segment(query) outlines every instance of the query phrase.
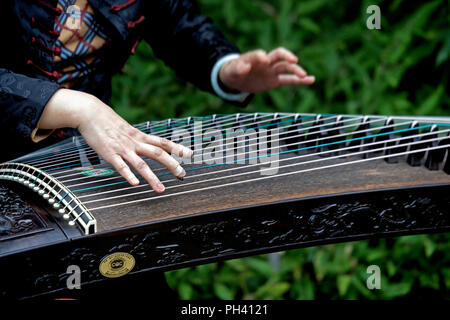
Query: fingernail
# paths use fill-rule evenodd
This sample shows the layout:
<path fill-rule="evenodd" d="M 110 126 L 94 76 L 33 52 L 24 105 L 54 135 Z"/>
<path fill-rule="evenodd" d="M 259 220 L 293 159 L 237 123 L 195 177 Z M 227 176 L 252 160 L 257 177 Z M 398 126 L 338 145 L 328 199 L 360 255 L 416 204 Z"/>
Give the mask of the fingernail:
<path fill-rule="evenodd" d="M 139 184 L 139 180 L 137 178 L 133 177 L 132 176 L 131 180 L 133 184 Z"/>
<path fill-rule="evenodd" d="M 158 183 L 157 186 L 158 191 L 160 192 L 164 192 L 165 190 L 165 188 L 163 184 L 162 183 Z"/>

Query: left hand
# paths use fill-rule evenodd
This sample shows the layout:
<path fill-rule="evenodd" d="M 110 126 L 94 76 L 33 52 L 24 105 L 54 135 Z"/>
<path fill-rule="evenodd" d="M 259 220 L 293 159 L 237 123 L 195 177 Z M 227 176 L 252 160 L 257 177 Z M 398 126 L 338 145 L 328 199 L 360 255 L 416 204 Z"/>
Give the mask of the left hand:
<path fill-rule="evenodd" d="M 267 53 L 262 50 L 256 50 L 243 54 L 238 58 L 223 65 L 219 73 L 220 80 L 229 88 L 243 92 L 256 93 L 265 91 L 276 88 L 280 86 L 291 85 L 295 86 L 300 85 L 309 85 L 315 82 L 315 76 L 308 76 L 305 70 L 297 64 L 298 58 L 291 52 L 284 48 L 279 48 Z"/>

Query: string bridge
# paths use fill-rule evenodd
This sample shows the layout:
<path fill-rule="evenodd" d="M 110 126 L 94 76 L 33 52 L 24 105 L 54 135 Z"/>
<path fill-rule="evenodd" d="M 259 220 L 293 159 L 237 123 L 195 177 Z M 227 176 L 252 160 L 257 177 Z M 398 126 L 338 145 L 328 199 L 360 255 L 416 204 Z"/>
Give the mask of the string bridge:
<path fill-rule="evenodd" d="M 95 218 L 74 194 L 59 181 L 44 171 L 32 166 L 26 164 L 10 162 L 0 164 L 0 180 L 12 181 L 23 185 L 35 192 L 55 208 L 70 225 L 78 225 L 85 235 L 92 234 L 97 231 L 97 223 Z"/>

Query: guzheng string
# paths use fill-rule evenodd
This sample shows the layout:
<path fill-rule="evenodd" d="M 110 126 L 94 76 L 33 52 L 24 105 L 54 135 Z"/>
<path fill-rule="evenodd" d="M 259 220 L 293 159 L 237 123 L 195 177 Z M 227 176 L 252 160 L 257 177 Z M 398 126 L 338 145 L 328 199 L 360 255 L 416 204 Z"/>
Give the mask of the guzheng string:
<path fill-rule="evenodd" d="M 70 151 L 69 154 L 65 154 L 63 157 L 68 155 L 71 156 L 75 155 L 76 157 L 78 154 L 79 150 L 85 149 L 89 148 L 90 150 L 85 153 L 87 155 L 95 154 L 95 151 L 91 149 L 89 146 L 85 145 L 84 146 L 86 147 L 81 147 L 79 146 L 59 151 L 59 153 L 64 153 Z M 40 163 L 44 163 L 48 164 L 52 162 L 47 161 L 52 158 L 52 157 L 47 156 L 45 158 L 39 161 L 27 161 L 26 163 L 30 164 L 31 165 L 39 165 Z M 202 138 L 195 138 L 195 137 L 199 135 L 194 135 L 194 140 L 193 138 L 192 140 L 182 143 L 184 144 L 191 143 L 199 140 Z M 257 129 L 267 127 L 271 125 L 270 123 L 262 126 L 258 126 L 254 129 Z M 258 124 L 273 121 L 273 119 L 269 119 L 267 120 L 258 122 Z M 240 125 L 238 125 L 227 129 L 236 129 L 240 127 Z M 62 157 L 59 155 L 54 155 L 53 157 L 57 157 L 59 161 Z M 159 135 L 157 136 L 164 137 L 168 137 L 168 135 Z M 208 129 L 212 127 L 212 125 L 210 125 L 205 127 Z M 288 122 L 292 122 L 295 120 L 288 120 L 290 121 L 285 121 Z M 279 119 L 283 119 L 288 117 L 290 116 L 285 117 Z M 67 159 L 67 157 L 63 158 L 61 159 Z M 221 123 L 220 125 L 225 125 Z M 244 121 L 240 123 L 242 124 Z"/>
<path fill-rule="evenodd" d="M 53 152 L 51 149 L 54 149 L 54 146 L 49 146 L 49 147 L 42 149 L 32 153 L 28 154 L 24 159 L 26 159 L 27 163 L 36 163 L 32 161 L 37 158 L 38 159 L 42 159 L 44 162 L 48 158 L 48 154 Z M 81 145 L 74 147 L 72 146 L 74 142 L 79 141 L 85 141 L 81 136 L 77 136 L 69 141 L 63 142 L 57 145 L 59 147 L 66 145 L 70 145 L 72 147 L 58 151 L 64 153 L 64 152 L 80 150 L 81 149 L 88 148 L 88 145 L 85 143 Z M 142 123 L 135 126 L 138 129 L 142 131 L 147 133 L 153 130 L 157 127 L 163 128 L 164 127 L 169 127 L 167 126 L 148 125 L 149 122 L 145 123 Z M 202 119 L 207 117 L 195 117 L 198 119 Z M 157 121 L 160 122 L 166 121 L 168 120 Z M 226 117 L 234 117 L 233 115 Z"/>
<path fill-rule="evenodd" d="M 59 162 L 63 160 L 66 162 L 70 157 L 68 158 L 63 156 L 62 158 L 55 155 L 54 157 L 58 157 L 58 160 L 54 161 L 48 161 L 53 158 L 53 157 L 48 157 L 44 160 L 42 160 L 38 162 L 25 162 L 27 163 L 35 166 L 41 164 L 39 163 L 44 163 L 47 165 L 40 168 L 44 169 L 52 166 L 56 163 L 54 162 Z M 181 144 L 190 144 L 193 142 L 200 140 L 200 138 L 197 138 L 182 142 Z M 74 160 L 75 158 L 77 162 L 78 161 L 77 156 L 78 158 L 78 151 L 74 151 L 74 155 L 70 155 Z M 273 124 L 265 124 L 267 125 L 253 127 L 255 128 L 252 129 L 258 129 L 266 127 Z M 91 150 L 85 153 L 85 155 L 88 155 L 95 154 L 95 151 L 91 149 Z M 324 125 L 313 126 L 309 128 L 320 128 L 327 125 L 328 124 L 322 124 Z M 227 129 L 237 129 L 241 127 L 239 126 L 234 126 L 232 127 Z M 304 124 L 308 124 L 314 122 L 315 120 L 314 121 L 304 122 Z M 225 133 L 221 135 L 226 137 L 229 133 Z M 214 136 L 208 136 L 207 139 L 210 139 Z M 347 121 L 351 120 L 354 121 L 353 119 L 348 119 Z M 287 131 L 284 133 L 288 133 L 291 131 Z M 270 119 L 271 122 L 274 119 Z M 292 120 L 288 122 L 292 122 L 294 120 Z M 260 121 L 258 124 L 261 123 Z M 266 122 L 268 121 L 263 121 Z M 293 131 L 295 130 L 290 130 Z"/>
<path fill-rule="evenodd" d="M 152 127 L 144 129 L 147 125 L 141 124 L 136 127 L 145 133 L 158 133 L 158 136 L 167 138 L 170 134 L 169 129 L 186 129 L 190 126 L 188 124 L 175 128 L 171 128 L 169 125 L 157 127 Z M 219 125 L 223 126 L 231 123 L 236 122 L 236 116 L 232 115 L 223 118 L 220 123 L 209 120 L 201 123 L 206 128 L 210 128 L 215 125 Z M 61 150 L 58 152 L 65 152 L 72 151 L 76 152 L 81 149 L 90 148 L 85 142 L 84 144 L 66 149 Z M 249 119 L 244 120 L 240 121 L 240 125 L 246 125 L 246 123 L 252 121 L 251 114 L 245 114 Z M 166 133 L 151 132 L 158 128 L 165 128 Z M 259 123 L 269 122 L 274 120 L 272 118 L 264 121 L 259 121 Z M 47 159 L 48 155 L 42 155 L 44 161 Z M 64 143 L 67 144 L 72 144 L 72 141 Z M 291 117 L 289 115 L 284 117 L 285 118 Z M 227 118 L 234 118 L 228 121 Z M 270 117 L 270 115 L 265 115 L 266 117 Z M 85 140 L 81 138 L 80 140 Z"/>
<path fill-rule="evenodd" d="M 196 192 L 203 191 L 225 187 L 244 183 L 253 182 L 281 177 L 296 174 L 326 169 L 342 166 L 377 160 L 393 157 L 393 155 L 385 155 L 366 159 L 356 160 L 343 163 L 339 163 L 330 165 L 291 172 L 284 173 L 273 176 L 265 176 L 257 178 L 236 181 L 219 185 L 212 186 L 195 189 L 190 190 L 181 192 L 150 197 L 145 198 L 121 203 L 90 208 L 88 209 L 92 211 L 109 208 L 141 202 L 182 195 L 191 193 Z M 402 152 L 395 155 L 396 156 L 401 156 L 419 152 L 423 152 L 431 150 L 435 150 L 450 147 L 450 144 L 446 144 L 448 145 L 436 147 L 426 148 L 421 149 L 410 152 Z"/>
<path fill-rule="evenodd" d="M 323 140 L 331 139 L 347 135 L 347 134 L 343 133 L 343 134 L 327 137 L 325 137 L 308 140 L 309 143 L 316 142 Z M 282 142 L 288 139 L 292 139 L 304 137 L 308 134 L 303 133 L 303 134 L 294 135 L 287 138 L 281 138 L 273 140 L 272 142 Z M 247 139 L 248 142 L 247 147 L 253 147 L 258 145 L 257 138 L 253 138 Z M 58 178 L 62 182 L 66 183 L 76 181 L 83 178 L 78 178 L 65 180 L 61 179 L 68 176 L 68 175 L 64 176 L 58 176 Z M 362 130 L 354 131 L 354 133 L 369 132 L 375 130 L 374 128 L 367 130 Z M 237 150 L 238 146 L 230 148 L 226 149 L 225 148 L 224 152 L 232 150 Z M 164 168 L 158 168 L 153 170 L 156 174 L 156 172 L 167 170 Z M 107 178 L 103 179 L 102 181 L 110 180 L 115 178 L 119 178 L 122 176 L 115 176 L 117 177 Z M 299 143 L 292 143 L 290 144 L 285 144 L 284 147 L 293 146 Z M 236 142 L 231 142 L 223 144 L 223 146 L 232 145 Z M 283 135 L 287 133 L 293 132 L 296 130 L 290 130 L 283 132 Z M 335 127 L 338 129 L 349 127 L 350 126 L 342 126 L 340 127 Z M 238 153 L 234 156 L 239 156 L 245 154 L 245 153 Z M 215 160 L 219 159 L 219 157 L 214 157 L 209 160 Z M 254 159 L 252 158 L 245 158 L 244 161 Z M 256 140 L 254 144 L 249 142 L 254 140 Z M 323 127 L 321 126 L 313 126 L 310 128 L 317 127 Z M 263 151 L 267 151 L 267 148 L 262 150 Z M 264 156 L 259 157 L 254 157 L 257 159 Z M 75 173 L 74 175 L 79 175 L 79 173 Z M 71 187 L 76 185 L 67 185 Z M 310 148 L 317 148 L 315 146 Z"/>
<path fill-rule="evenodd" d="M 318 162 L 328 161 L 345 157 L 360 155 L 368 152 L 366 151 L 360 151 L 354 153 L 319 159 L 315 159 L 310 161 L 291 164 L 280 167 L 285 168 L 294 166 L 305 165 Z M 123 194 L 118 196 L 107 198 L 98 199 L 82 202 L 85 204 L 104 201 L 135 195 L 151 192 L 154 190 L 145 191 L 129 194 Z M 220 171 L 209 172 L 198 174 L 194 176 L 187 176 L 186 179 L 190 179 L 204 176 L 237 170 L 242 170 L 244 167 L 237 167 L 235 168 L 227 169 Z M 216 177 L 211 179 L 191 182 L 185 184 L 166 187 L 166 190 L 169 189 L 208 182 L 222 179 L 224 177 Z M 430 141 L 436 141 L 436 139 L 430 139 L 428 140 L 414 142 L 410 144 L 408 143 L 397 145 L 387 148 L 389 149 L 399 148 L 398 147 L 418 144 Z M 277 162 L 289 161 L 312 156 L 313 154 L 309 154 L 305 155 L 302 155 L 290 158 L 281 159 Z M 260 172 L 260 169 L 254 171 L 239 173 L 234 175 L 226 176 L 228 178 L 236 177 Z M 95 196 L 102 195 L 107 193 L 130 190 L 134 188 L 132 187 L 116 190 L 112 190 L 100 193 L 96 193 Z M 329 150 L 327 151 L 321 152 L 313 155 L 325 155 L 324 154 L 336 152 L 335 150 Z M 352 149 L 359 148 L 359 146 L 354 146 L 352 147 L 344 148 L 339 151 L 346 151 Z M 373 149 L 372 152 L 382 151 L 387 150 L 383 147 L 381 148 Z M 377 144 L 386 143 L 384 142 L 377 142 L 369 144 L 365 146 L 372 146 Z M 84 195 L 77 197 L 81 199 L 93 196 L 94 195 Z M 245 168 L 261 166 L 258 164 L 254 164 L 252 165 L 247 165 Z M 171 179 L 169 180 L 164 180 L 165 183 L 175 181 L 178 179 Z M 447 139 L 447 137 L 441 137 L 437 140 Z M 445 130 L 445 132 L 450 132 L 450 128 L 449 130 Z M 433 133 L 428 133 L 427 135 L 435 134 Z M 416 135 L 422 137 L 423 135 Z M 396 154 L 397 157 L 400 154 Z M 401 140 L 402 138 L 397 139 Z"/>
<path fill-rule="evenodd" d="M 388 148 L 384 147 L 377 149 L 371 150 L 371 152 L 383 151 L 384 150 L 389 149 L 400 148 L 399 147 L 417 144 L 422 144 L 426 142 L 433 141 L 437 141 L 448 138 L 446 137 L 441 137 L 437 139 L 422 140 L 411 143 L 400 144 L 388 147 Z M 282 168 L 316 162 L 327 161 L 352 155 L 364 154 L 368 151 L 362 151 L 356 153 L 341 155 L 340 156 L 323 159 L 314 160 L 309 162 L 291 164 L 291 165 L 280 167 Z M 254 173 L 260 172 L 260 170 L 250 172 L 246 172 L 232 176 L 227 176 L 227 178 Z M 417 135 L 418 137 L 428 135 L 434 135 L 440 132 L 432 132 L 420 135 Z M 101 199 L 94 201 L 89 202 L 94 202 L 113 199 L 118 197 L 113 197 L 109 198 Z M 204 183 L 212 180 L 205 180 L 203 181 L 194 182 L 193 184 Z M 386 143 L 386 141 L 382 141 L 380 142 L 372 143 L 371 145 Z M 392 156 L 399 156 L 403 154 L 409 154 L 407 153 L 399 153 Z M 131 196 L 139 193 L 133 193 L 131 194 L 127 194 L 124 196 Z M 222 177 L 211 179 L 216 181 Z M 356 147 L 346 148 L 347 149 L 355 148 L 360 146 L 354 146 Z M 360 162 L 360 161 L 347 163 L 348 164 Z M 444 130 L 441 132 L 446 132 L 450 131 L 450 130 Z M 418 150 L 410 153 L 421 152 Z M 179 185 L 180 186 L 187 186 L 187 184 Z M 141 193 L 148 193 L 148 191 L 140 192 Z M 394 139 L 399 140 L 405 139 L 403 138 Z M 336 150 L 331 150 L 330 152 L 336 152 Z M 379 157 L 375 158 L 369 160 L 378 159 Z M 252 181 L 255 179 L 251 179 L 247 181 Z M 285 159 L 286 160 L 290 160 L 293 158 Z M 363 137 L 366 139 L 371 137 Z M 416 136 L 412 136 L 408 138 L 412 138 Z M 311 156 L 310 154 L 305 156 Z M 219 172 L 213 172 L 216 174 Z M 329 166 L 323 167 L 328 168 Z M 391 142 L 395 140 L 390 140 Z M 441 147 L 444 148 L 445 146 Z M 169 189 L 170 187 L 166 188 Z M 73 191 L 76 192 L 77 190 Z M 337 142 L 340 143 L 340 141 Z"/>
<path fill-rule="evenodd" d="M 328 138 L 316 139 L 317 140 L 322 140 L 330 138 L 333 138 L 331 137 L 326 137 Z M 372 131 L 376 129 L 374 128 L 373 128 L 369 130 L 364 130 L 367 131 Z M 403 123 L 401 124 L 397 124 L 400 125 L 405 124 Z M 67 167 L 71 167 L 69 166 L 64 166 Z M 345 127 L 344 125 L 343 127 Z"/>
<path fill-rule="evenodd" d="M 32 160 L 36 154 L 44 154 L 46 150 L 53 149 L 53 146 L 49 146 L 49 147 L 42 149 L 30 154 L 25 157 L 20 158 L 29 161 L 26 163 L 30 163 L 30 156 Z M 432 121 L 434 122 L 440 120 L 439 118 L 425 118 L 415 117 L 416 120 L 420 120 L 422 122 Z M 72 138 L 73 140 L 60 144 L 59 146 L 63 145 L 72 144 L 73 141 L 82 140 L 84 139 L 80 136 Z M 228 115 L 217 124 L 223 125 L 225 124 L 224 119 L 229 118 L 234 118 L 234 115 Z M 145 122 L 136 126 L 137 127 L 143 129 L 143 127 L 148 126 L 148 121 L 146 126 Z M 258 114 L 241 114 L 244 116 L 253 117 Z M 211 116 L 201 117 L 197 117 L 194 119 L 199 119 L 217 116 L 216 114 Z M 395 119 L 411 119 L 406 117 L 389 117 Z M 272 114 L 260 114 L 260 115 L 264 117 L 269 117 L 274 115 Z M 84 145 L 73 148 L 69 148 L 74 150 L 87 145 L 85 143 Z M 158 124 L 163 122 L 167 122 L 168 120 L 157 121 Z M 252 119 L 248 119 L 240 123 L 243 123 L 250 121 Z M 58 153 L 68 151 L 66 150 L 60 150 Z M 47 158 L 47 155 L 43 155 L 42 158 Z M 311 116 L 315 116 L 311 114 L 304 114 Z M 369 116 L 372 117 L 381 117 L 379 116 Z M 186 122 L 186 120 L 184 119 L 181 121 Z"/>
<path fill-rule="evenodd" d="M 39 162 L 26 162 L 28 163 L 36 166 L 40 163 L 44 162 L 48 164 L 53 163 L 48 161 L 52 158 L 47 157 L 47 158 Z M 58 157 L 58 160 L 65 160 L 67 159 L 67 155 L 62 157 L 59 155 L 54 157 Z M 73 153 L 75 153 L 75 156 L 78 156 L 78 152 L 79 148 L 75 147 L 76 148 L 70 148 L 74 150 Z M 88 155 L 95 154 L 95 151 L 91 150 L 84 154 L 87 156 Z M 268 120 L 257 122 L 260 123 L 271 121 L 274 121 L 273 118 Z M 328 120 L 338 117 L 336 116 L 332 116 L 328 118 L 326 119 Z M 198 139 L 188 141 L 183 143 L 190 143 L 193 141 L 200 140 Z M 347 119 L 343 121 L 353 121 L 356 119 Z M 230 128 L 233 129 L 240 127 L 238 126 L 234 126 Z M 379 120 L 374 120 L 376 121 L 380 121 L 384 119 L 377 119 Z M 322 126 L 330 125 L 326 123 Z M 64 152 L 66 150 L 63 150 L 58 153 Z M 371 123 L 374 121 L 371 121 L 367 123 Z M 426 121 L 430 119 L 424 119 Z M 217 123 L 221 125 L 223 124 L 221 123 Z M 264 115 L 267 116 L 271 116 L 269 115 Z M 69 157 L 71 156 L 69 153 Z M 270 124 L 266 125 L 269 126 Z M 308 116 L 311 117 L 313 116 Z M 309 121 L 312 122 L 314 121 Z M 261 127 L 263 126 L 258 126 Z"/>
<path fill-rule="evenodd" d="M 50 157 L 46 158 L 46 159 L 39 162 L 25 162 L 32 165 L 39 165 L 39 163 L 45 163 L 48 165 L 41 168 L 44 169 L 51 166 L 56 162 L 49 161 Z M 324 127 L 331 124 L 325 123 L 323 124 L 309 127 L 308 129 L 319 128 Z M 200 139 L 191 139 L 193 140 L 186 141 L 180 144 L 189 144 Z M 367 124 L 370 124 L 376 122 L 382 121 L 385 119 L 378 119 L 376 120 L 368 121 Z M 252 127 L 255 129 L 267 127 L 274 124 L 269 124 L 262 126 L 258 126 Z M 56 155 L 53 157 L 58 157 L 58 161 L 63 160 L 67 160 L 67 157 L 61 157 Z M 354 121 L 360 119 L 360 118 L 355 119 L 351 118 L 352 119 L 343 120 L 342 123 L 350 121 Z M 95 154 L 95 151 L 92 150 L 88 152 L 85 155 Z M 296 130 L 294 129 L 292 130 L 288 130 L 284 132 L 284 135 Z M 270 121 L 273 121 L 273 119 L 270 119 L 266 121 L 261 121 L 256 124 L 258 124 Z M 240 128 L 240 126 L 235 126 L 226 129 L 236 129 Z M 315 120 L 311 121 L 301 123 L 303 124 L 307 124 L 315 122 Z M 333 119 L 338 116 L 332 116 L 326 119 L 328 120 Z M 349 126 L 344 126 L 342 127 L 337 127 L 333 129 L 345 128 Z M 78 155 L 77 151 L 74 151 L 76 158 Z M 378 128 L 370 128 L 370 130 L 375 130 Z M 224 133 L 223 136 L 225 136 L 228 134 Z M 309 119 L 313 116 L 308 116 Z M 209 136 L 208 139 L 209 139 L 213 136 Z M 291 121 L 285 121 L 288 122 L 293 122 Z M 283 119 L 282 117 L 278 119 Z"/>
<path fill-rule="evenodd" d="M 317 142 L 323 140 L 331 139 L 347 135 L 347 133 L 342 133 L 342 134 L 326 137 L 319 138 L 308 140 L 308 142 Z M 281 142 L 287 139 L 293 139 L 307 136 L 307 132 L 302 134 L 300 134 L 284 138 L 285 139 L 279 139 L 273 142 Z M 353 134 L 360 133 L 370 132 L 378 129 L 376 128 L 369 128 L 369 129 L 353 131 Z M 411 124 L 413 122 L 404 122 L 383 127 L 386 128 L 390 128 L 403 125 Z M 249 141 L 248 147 L 254 146 L 258 144 L 257 142 L 251 144 L 250 141 L 254 140 L 258 140 L 258 138 L 251 138 L 246 141 Z M 346 125 L 344 126 L 340 126 L 333 128 L 334 130 L 348 128 L 355 125 Z M 328 124 L 323 124 L 316 126 L 312 126 L 308 129 L 315 128 L 322 128 Z M 381 121 L 384 119 L 379 119 L 377 120 L 367 121 L 366 124 L 369 124 Z M 296 131 L 296 129 L 291 130 L 287 130 L 281 134 L 284 135 Z M 61 179 L 68 176 L 57 176 L 61 182 L 69 182 L 69 180 L 63 180 Z M 223 146 L 230 145 L 234 145 L 234 142 L 230 142 L 223 145 Z M 165 169 L 162 168 L 153 170 L 155 172 L 161 171 Z M 234 147 L 229 149 L 235 150 L 238 147 Z M 67 171 L 62 171 L 58 173 L 62 173 L 69 172 Z M 70 179 L 71 182 L 78 179 Z M 416 128 L 413 128 L 409 130 L 416 130 Z M 81 173 L 75 173 L 74 176 Z M 216 161 L 216 158 L 211 159 Z M 227 152 L 227 149 L 223 150 Z M 43 167 L 44 170 L 47 167 Z M 352 118 L 348 120 L 353 120 Z M 345 120 L 341 122 L 342 124 Z"/>

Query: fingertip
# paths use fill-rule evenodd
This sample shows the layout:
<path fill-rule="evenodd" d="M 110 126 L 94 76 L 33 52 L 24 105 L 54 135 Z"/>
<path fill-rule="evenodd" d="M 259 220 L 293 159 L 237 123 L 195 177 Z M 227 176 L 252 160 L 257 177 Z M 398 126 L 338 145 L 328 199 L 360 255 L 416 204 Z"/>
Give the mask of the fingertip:
<path fill-rule="evenodd" d="M 177 178 L 182 180 L 186 174 L 186 172 L 181 165 L 178 165 L 176 169 L 175 168 L 175 172 L 174 174 Z"/>
<path fill-rule="evenodd" d="M 161 183 L 159 182 L 154 189 L 157 193 L 163 193 L 165 190 L 165 186 Z"/>
<path fill-rule="evenodd" d="M 128 180 L 131 185 L 135 186 L 139 185 L 140 182 L 139 181 L 136 177 L 133 176 L 128 179 Z"/>
<path fill-rule="evenodd" d="M 190 148 L 183 146 L 181 146 L 181 149 L 179 153 L 179 156 L 183 158 L 191 158 L 193 156 L 193 152 Z"/>
<path fill-rule="evenodd" d="M 153 183 L 151 185 L 152 189 L 157 193 L 161 193 L 165 191 L 165 187 L 158 179 L 157 181 L 153 181 Z"/>

